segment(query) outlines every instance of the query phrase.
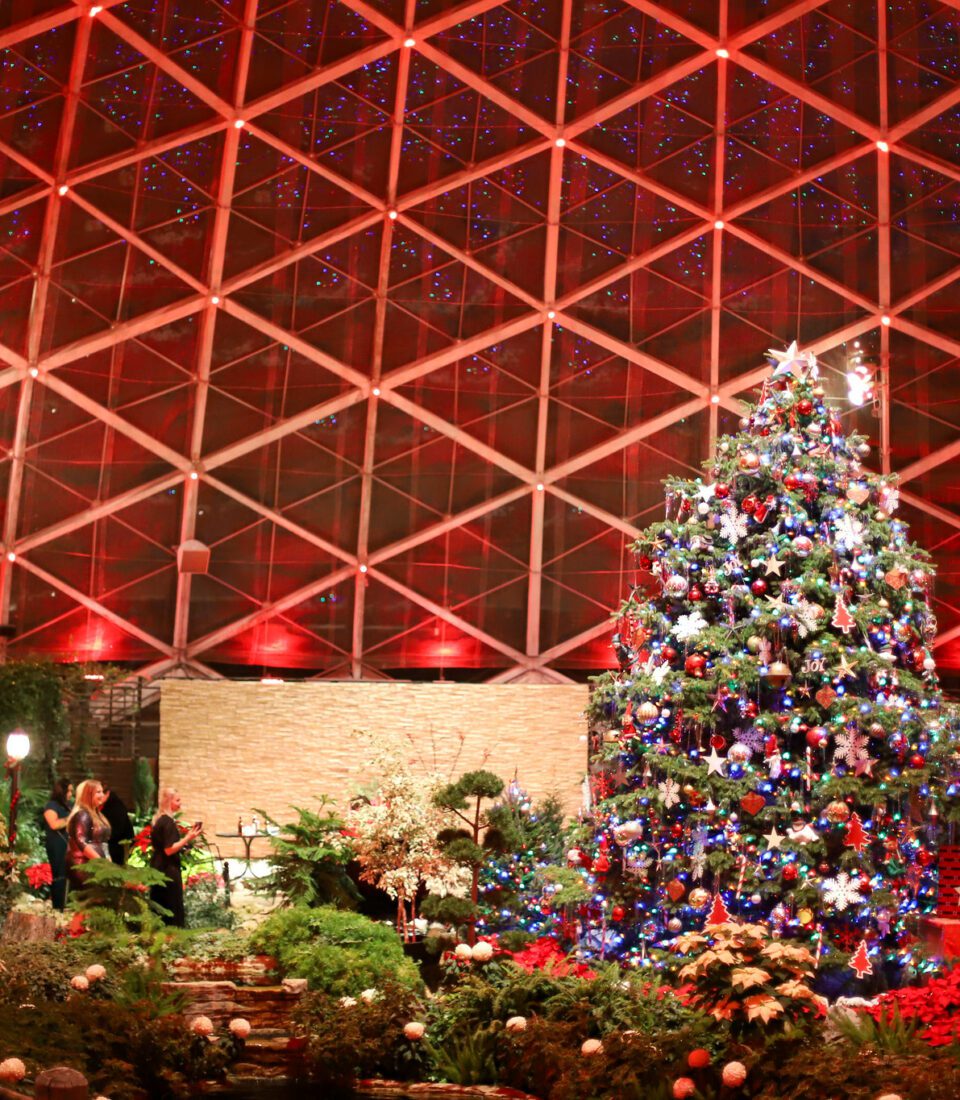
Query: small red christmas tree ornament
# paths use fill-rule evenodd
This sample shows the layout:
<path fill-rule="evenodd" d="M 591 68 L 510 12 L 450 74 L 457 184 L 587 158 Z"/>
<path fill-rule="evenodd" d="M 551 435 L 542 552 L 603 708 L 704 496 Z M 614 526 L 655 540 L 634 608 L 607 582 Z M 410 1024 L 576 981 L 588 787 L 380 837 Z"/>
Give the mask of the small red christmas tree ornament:
<path fill-rule="evenodd" d="M 873 966 L 867 952 L 866 940 L 862 939 L 859 944 L 856 951 L 847 965 L 856 972 L 858 978 L 862 980 L 864 977 L 873 973 Z"/>
<path fill-rule="evenodd" d="M 861 819 L 855 811 L 850 818 L 843 845 L 853 848 L 859 856 L 868 842 L 868 838 L 863 828 Z"/>
<path fill-rule="evenodd" d="M 731 917 L 720 893 L 717 893 L 714 897 L 710 912 L 707 917 L 705 927 L 709 927 L 731 922 Z"/>
<path fill-rule="evenodd" d="M 842 597 L 838 597 L 834 614 L 831 620 L 831 625 L 845 634 L 850 634 L 856 624 L 855 620 L 844 602 Z"/>

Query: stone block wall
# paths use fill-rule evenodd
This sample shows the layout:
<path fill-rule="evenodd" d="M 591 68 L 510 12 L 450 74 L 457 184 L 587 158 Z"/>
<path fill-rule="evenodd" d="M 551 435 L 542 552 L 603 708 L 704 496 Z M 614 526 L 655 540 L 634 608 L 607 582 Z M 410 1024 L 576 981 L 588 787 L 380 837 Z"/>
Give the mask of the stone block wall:
<path fill-rule="evenodd" d="M 588 701 L 587 685 L 296 682 L 272 685 L 246 682 L 168 681 L 161 685 L 159 782 L 179 789 L 186 818 L 203 820 L 206 836 L 235 831 L 239 814 L 248 822 L 255 806 L 284 821 L 292 805 L 314 806 L 323 793 L 345 810 L 349 796 L 374 781 L 360 729 L 396 738 L 413 765 L 454 778 L 468 769 L 487 767 L 509 781 L 514 776 L 534 798 L 556 790 L 570 815 L 578 810 L 587 762 L 586 726 L 583 713 Z M 239 855 L 243 849 L 238 840 L 218 839 L 223 855 Z M 266 841 L 255 841 L 252 856 L 267 854 Z"/>

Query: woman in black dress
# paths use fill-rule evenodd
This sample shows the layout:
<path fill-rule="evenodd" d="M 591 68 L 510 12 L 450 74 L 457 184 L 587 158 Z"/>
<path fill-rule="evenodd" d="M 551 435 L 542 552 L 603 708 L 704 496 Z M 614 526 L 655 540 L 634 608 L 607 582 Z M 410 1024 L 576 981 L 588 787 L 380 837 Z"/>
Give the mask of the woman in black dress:
<path fill-rule="evenodd" d="M 153 822 L 151 837 L 152 848 L 151 867 L 166 875 L 168 881 L 165 885 L 151 887 L 150 899 L 170 912 L 170 916 L 164 917 L 165 922 L 183 928 L 185 924 L 180 852 L 201 833 L 201 823 L 194 824 L 182 835 L 173 815 L 180 811 L 181 801 L 179 793 L 174 788 L 163 788 L 159 793 L 158 810 Z"/>
<path fill-rule="evenodd" d="M 84 866 L 93 859 L 107 858 L 107 845 L 110 835 L 110 826 L 99 810 L 105 800 L 105 793 L 99 780 L 90 779 L 80 783 L 77 789 L 75 805 L 69 816 L 67 824 L 67 878 L 72 887 L 83 887 L 86 877 Z"/>
<path fill-rule="evenodd" d="M 54 908 L 62 911 L 65 907 L 66 893 L 67 825 L 73 793 L 72 786 L 66 779 L 61 777 L 54 783 L 49 800 L 43 808 L 42 817 L 46 854 L 51 870 L 52 883 L 51 890 L 51 900 Z"/>

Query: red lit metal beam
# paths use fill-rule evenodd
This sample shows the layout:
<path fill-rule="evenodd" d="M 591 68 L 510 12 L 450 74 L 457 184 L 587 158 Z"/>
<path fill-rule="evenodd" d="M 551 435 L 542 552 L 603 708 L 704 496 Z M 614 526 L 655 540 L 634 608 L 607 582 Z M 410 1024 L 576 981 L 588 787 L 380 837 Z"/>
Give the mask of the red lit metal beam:
<path fill-rule="evenodd" d="M 380 570 L 371 567 L 369 575 L 383 584 L 397 592 L 409 601 L 422 607 L 433 616 L 480 641 L 487 646 L 502 653 L 523 667 L 528 667 L 529 659 L 513 647 L 484 631 L 428 597 L 414 590 Z"/>
<path fill-rule="evenodd" d="M 223 142 L 208 260 L 206 284 L 210 299 L 200 320 L 194 405 L 190 444 L 190 463 L 195 467 L 200 465 L 203 447 L 211 368 L 217 318 L 217 305 L 213 299 L 220 297 L 240 139 L 240 129 L 234 125 L 226 131 Z M 234 78 L 231 108 L 237 116 L 241 116 L 252 53 L 258 4 L 258 0 L 246 0 Z M 188 638 L 193 574 L 178 571 L 173 634 L 173 647 L 178 654 L 185 657 Z M 198 470 L 194 469 L 194 477 L 186 480 L 182 497 L 180 545 L 195 538 L 198 514 L 199 486 Z"/>
<path fill-rule="evenodd" d="M 535 449 L 535 473 L 538 479 L 537 486 L 532 496 L 528 570 L 527 611 L 525 653 L 534 657 L 540 649 L 544 520 L 545 512 L 544 472 L 546 463 L 550 388 L 554 331 L 554 323 L 549 312 L 542 332 Z M 557 292 L 557 273 L 564 176 L 563 171 L 564 148 L 554 145 L 551 155 L 546 214 L 543 290 L 543 300 L 552 314 Z M 566 114 L 567 90 L 572 14 L 572 0 L 563 0 L 561 9 L 559 50 L 554 119 L 558 132 L 562 132 Z"/>
<path fill-rule="evenodd" d="M 27 332 L 27 362 L 32 373 L 36 373 L 42 340 L 51 275 L 55 256 L 55 244 L 62 201 L 59 192 L 52 192 L 46 207 Z M 24 470 L 35 380 L 27 373 L 21 384 L 12 448 L 3 533 L 3 543 L 8 552 L 13 549 L 19 525 Z M 53 160 L 54 168 L 51 182 L 55 184 L 64 177 L 69 160 L 78 102 L 87 55 L 91 30 L 89 19 L 80 20 L 74 39 L 73 50 L 64 96 L 63 115 Z M 0 562 L 0 624 L 9 625 L 12 596 L 12 566 L 4 552 Z"/>
<path fill-rule="evenodd" d="M 369 539 L 379 402 L 377 394 L 382 375 L 388 298 L 394 230 L 393 220 L 386 217 L 381 232 L 374 324 L 373 359 L 371 366 L 371 391 L 367 403 L 355 562 L 366 562 L 369 551 Z M 391 126 L 386 185 L 386 209 L 394 209 L 396 205 L 403 138 L 403 130 L 411 62 L 411 50 L 403 47 L 399 54 Z M 351 638 L 351 673 L 354 679 L 362 678 L 364 646 L 367 577 L 358 571 L 354 580 L 354 599 Z M 410 35 L 415 15 L 416 0 L 406 0 L 403 32 Z"/>

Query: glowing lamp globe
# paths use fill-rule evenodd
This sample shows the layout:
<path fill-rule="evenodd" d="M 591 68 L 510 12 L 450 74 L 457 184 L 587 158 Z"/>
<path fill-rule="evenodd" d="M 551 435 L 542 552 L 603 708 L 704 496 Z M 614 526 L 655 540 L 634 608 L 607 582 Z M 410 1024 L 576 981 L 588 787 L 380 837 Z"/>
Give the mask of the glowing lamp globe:
<path fill-rule="evenodd" d="M 23 730 L 15 730 L 8 735 L 6 742 L 6 750 L 8 758 L 17 763 L 26 758 L 30 750 L 30 741 L 28 736 Z"/>

